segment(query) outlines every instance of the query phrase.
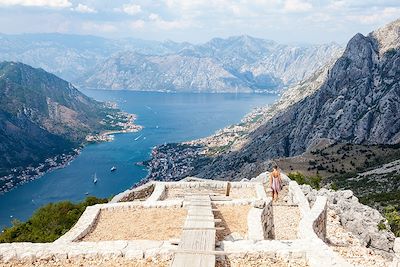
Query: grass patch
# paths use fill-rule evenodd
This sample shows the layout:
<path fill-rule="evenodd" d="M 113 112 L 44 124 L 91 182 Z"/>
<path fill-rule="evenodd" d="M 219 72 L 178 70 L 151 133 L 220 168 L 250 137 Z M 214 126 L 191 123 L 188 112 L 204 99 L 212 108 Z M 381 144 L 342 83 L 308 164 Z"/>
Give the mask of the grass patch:
<path fill-rule="evenodd" d="M 87 197 L 84 201 L 77 203 L 73 203 L 69 201 L 65 201 L 54 203 L 50 203 L 36 210 L 32 217 L 25 222 L 23 222 L 16 220 L 13 221 L 13 226 L 4 229 L 0 236 L 0 243 L 21 242 L 33 242 L 37 243 L 52 242 L 54 241 L 67 232 L 78 220 L 86 208 L 86 207 L 100 203 L 104 203 L 108 202 L 107 199 L 102 199 L 94 197 Z"/>

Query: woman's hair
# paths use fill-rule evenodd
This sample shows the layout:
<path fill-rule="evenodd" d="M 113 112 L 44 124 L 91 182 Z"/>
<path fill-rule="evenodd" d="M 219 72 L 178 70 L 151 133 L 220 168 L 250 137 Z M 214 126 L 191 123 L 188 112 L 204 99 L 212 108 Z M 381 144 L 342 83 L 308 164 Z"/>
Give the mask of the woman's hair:
<path fill-rule="evenodd" d="M 276 165 L 274 165 L 273 168 L 274 169 L 278 170 L 278 166 Z"/>

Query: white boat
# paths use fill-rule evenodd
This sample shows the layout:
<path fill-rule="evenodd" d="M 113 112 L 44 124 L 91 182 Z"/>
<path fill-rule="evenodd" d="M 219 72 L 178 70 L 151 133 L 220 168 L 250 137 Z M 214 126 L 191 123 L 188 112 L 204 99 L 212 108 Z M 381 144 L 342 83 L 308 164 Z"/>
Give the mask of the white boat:
<path fill-rule="evenodd" d="M 89 193 L 90 192 L 85 192 L 85 195 L 88 195 Z"/>
<path fill-rule="evenodd" d="M 97 182 L 97 177 L 96 172 L 93 177 L 93 183 L 96 184 Z"/>
<path fill-rule="evenodd" d="M 143 134 L 140 135 L 133 140 L 137 141 L 142 135 Z"/>
<path fill-rule="evenodd" d="M 114 165 L 110 170 L 112 172 L 116 170 L 117 169 Z"/>

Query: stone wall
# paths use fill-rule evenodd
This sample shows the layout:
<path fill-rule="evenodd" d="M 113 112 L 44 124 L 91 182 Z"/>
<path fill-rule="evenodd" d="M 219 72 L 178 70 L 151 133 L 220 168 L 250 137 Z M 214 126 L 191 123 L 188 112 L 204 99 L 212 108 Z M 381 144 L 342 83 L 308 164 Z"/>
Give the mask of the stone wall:
<path fill-rule="evenodd" d="M 247 220 L 248 226 L 248 239 L 252 240 L 256 240 L 273 239 L 274 237 L 273 211 L 272 206 L 272 198 L 267 198 L 263 200 L 258 200 L 254 202 L 253 206 L 250 210 L 248 214 Z"/>
<path fill-rule="evenodd" d="M 159 256 L 162 260 L 172 260 L 174 247 L 167 241 L 135 240 L 137 241 L 109 241 L 91 242 L 69 243 L 22 243 L 0 244 L 0 263 L 9 263 L 15 261 L 23 261 L 29 263 L 38 260 L 48 260 L 55 259 L 60 260 L 67 259 L 71 260 L 78 259 L 100 259 L 104 257 L 109 259 L 122 257 L 129 260 L 151 259 Z M 5 266 L 15 266 L 11 264 Z"/>
<path fill-rule="evenodd" d="M 131 209 L 139 206 L 145 208 L 156 208 L 179 207 L 183 206 L 183 200 L 171 200 L 169 201 L 141 201 L 125 202 L 115 203 L 99 204 L 92 206 L 87 207 L 83 214 L 81 216 L 78 221 L 69 231 L 54 242 L 55 243 L 64 243 L 77 242 L 89 233 L 93 229 L 95 225 L 101 210 L 116 210 L 120 209 L 129 211 Z"/>
<path fill-rule="evenodd" d="M 146 201 L 148 202 L 152 202 L 162 200 L 164 197 L 166 193 L 166 187 L 164 183 L 157 182 L 156 181 L 154 190 L 153 192 L 150 196 Z"/>
<path fill-rule="evenodd" d="M 327 200 L 323 198 L 317 198 L 317 200 L 314 205 L 311 211 L 312 215 L 314 215 L 313 229 L 316 234 L 321 240 L 326 241 L 326 235 L 327 215 Z"/>
<path fill-rule="evenodd" d="M 155 185 L 152 181 L 141 186 L 131 189 L 125 191 L 115 196 L 110 202 L 111 203 L 121 202 L 125 202 L 137 200 L 144 200 L 148 198 L 153 192 L 155 187 Z"/>
<path fill-rule="evenodd" d="M 308 202 L 299 185 L 295 181 L 291 181 L 289 182 L 288 199 L 288 203 L 298 205 L 299 208 L 302 215 L 310 212 L 310 207 Z"/>

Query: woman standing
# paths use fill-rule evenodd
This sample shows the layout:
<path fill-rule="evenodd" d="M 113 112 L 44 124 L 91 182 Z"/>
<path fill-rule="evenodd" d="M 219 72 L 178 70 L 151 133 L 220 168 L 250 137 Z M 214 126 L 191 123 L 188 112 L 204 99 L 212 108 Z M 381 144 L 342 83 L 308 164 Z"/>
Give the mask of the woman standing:
<path fill-rule="evenodd" d="M 270 187 L 272 191 L 272 197 L 274 201 L 277 201 L 278 199 L 278 194 L 280 190 L 281 192 L 281 183 L 282 185 L 281 175 L 277 165 L 276 164 L 273 168 L 273 170 L 270 174 L 270 180 L 269 178 L 270 183 Z"/>

